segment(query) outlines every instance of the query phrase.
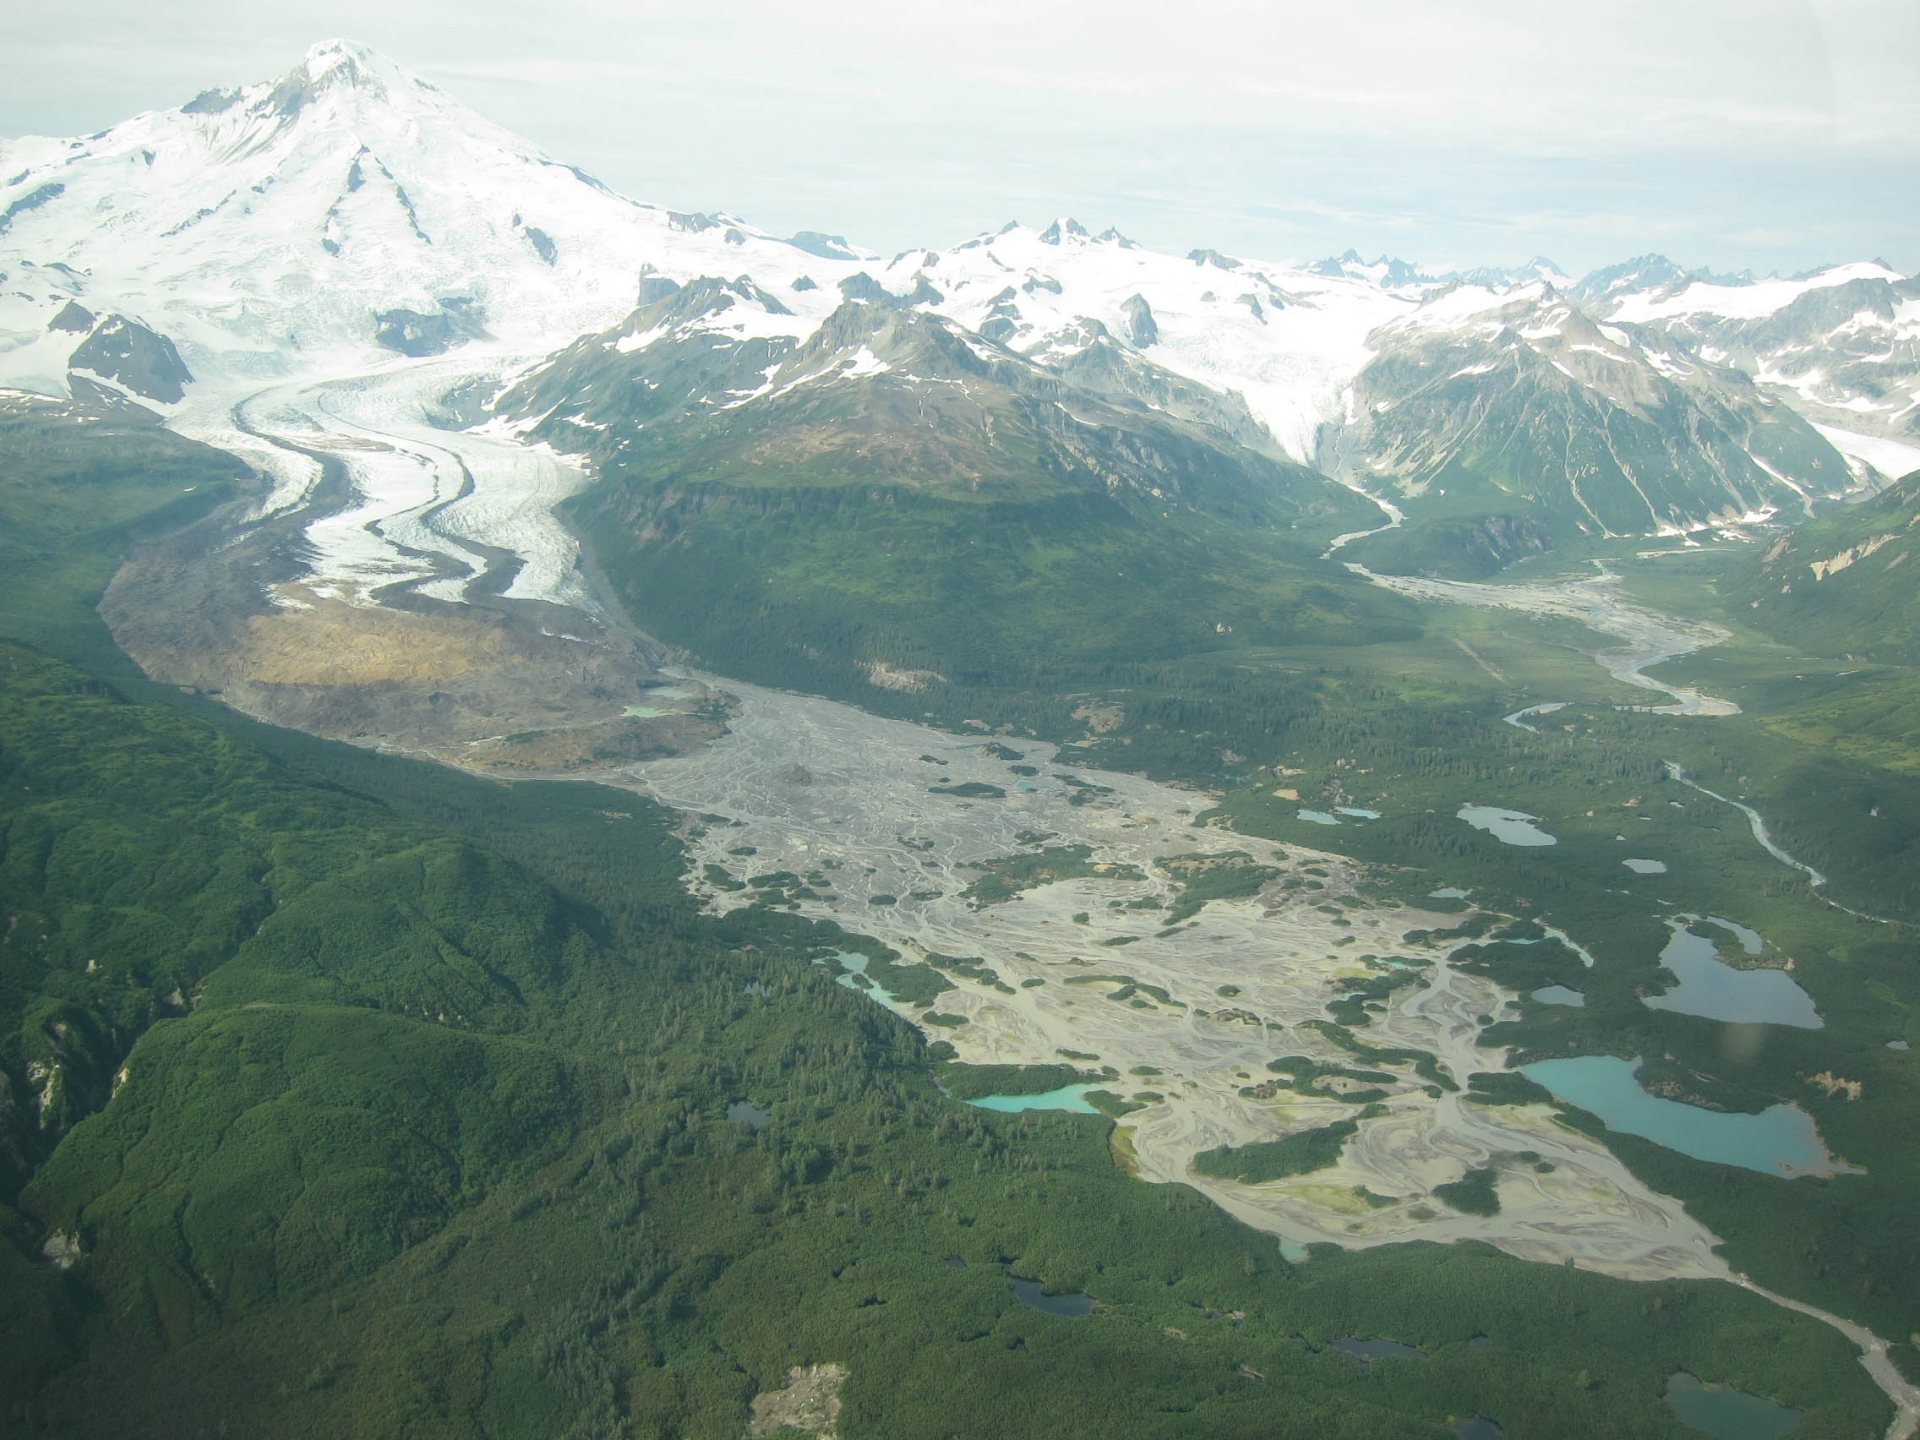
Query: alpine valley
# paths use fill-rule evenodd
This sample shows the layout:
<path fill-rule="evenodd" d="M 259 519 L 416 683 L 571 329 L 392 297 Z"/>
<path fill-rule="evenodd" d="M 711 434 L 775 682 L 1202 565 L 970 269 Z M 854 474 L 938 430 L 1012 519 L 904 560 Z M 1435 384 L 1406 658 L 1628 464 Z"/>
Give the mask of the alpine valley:
<path fill-rule="evenodd" d="M 1450 274 L 1352 252 L 1308 264 L 1153 250 L 1065 218 L 900 254 L 627 200 L 360 44 L 326 41 L 289 72 L 78 138 L 0 140 L 0 1413 L 10 1436 L 1611 1436 L 1708 1434 L 1913 1437 L 1920 1427 L 1920 567 L 1920 281 L 1863 259 L 1791 277 L 1713 274 L 1647 254 L 1576 280 L 1545 259 Z"/>

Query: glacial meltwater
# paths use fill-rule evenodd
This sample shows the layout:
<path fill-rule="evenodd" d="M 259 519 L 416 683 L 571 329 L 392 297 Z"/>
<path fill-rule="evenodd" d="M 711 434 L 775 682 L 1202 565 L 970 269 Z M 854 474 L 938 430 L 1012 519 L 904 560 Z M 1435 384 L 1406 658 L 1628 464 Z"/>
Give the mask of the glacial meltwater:
<path fill-rule="evenodd" d="M 1594 1113 L 1612 1130 L 1642 1137 L 1697 1159 L 1780 1175 L 1831 1175 L 1843 1169 L 1828 1153 L 1810 1116 L 1796 1106 L 1778 1103 L 1757 1114 L 1715 1111 L 1647 1094 L 1636 1078 L 1640 1063 L 1607 1055 L 1538 1061 L 1518 1068 L 1565 1102 Z"/>
<path fill-rule="evenodd" d="M 1647 1007 L 1732 1023 L 1768 1023 L 1811 1029 L 1823 1028 L 1812 999 L 1786 971 L 1772 968 L 1738 969 L 1720 960 L 1714 942 L 1689 928 L 1690 916 L 1667 921 L 1673 934 L 1661 954 L 1661 963 L 1679 979 L 1679 985 L 1661 995 L 1644 997 Z M 1746 946 L 1742 935 L 1743 947 L 1756 954 L 1759 946 Z"/>
<path fill-rule="evenodd" d="M 992 1095 L 968 1101 L 974 1106 L 1005 1113 L 1018 1113 L 1030 1111 L 1063 1111 L 1082 1114 L 1100 1113 L 1085 1098 L 1086 1092 L 1099 1088 L 1096 1084 L 1076 1083 L 1043 1093 L 1015 1095 Z"/>
<path fill-rule="evenodd" d="M 896 996 L 867 975 L 868 956 L 857 952 L 843 952 L 837 957 L 843 973 L 836 978 L 841 985 L 867 994 L 884 1005 L 893 1006 L 897 1000 Z"/>
<path fill-rule="evenodd" d="M 1505 843 L 1517 846 L 1549 846 L 1557 843 L 1556 838 L 1538 827 L 1536 817 L 1525 813 L 1493 806 L 1469 804 L 1460 807 L 1456 816 L 1476 828 L 1491 834 Z"/>
<path fill-rule="evenodd" d="M 1781 1440 L 1799 1428 L 1803 1414 L 1727 1385 L 1704 1383 L 1688 1372 L 1680 1371 L 1669 1377 L 1664 1396 L 1667 1406 L 1682 1425 L 1720 1440 Z"/>

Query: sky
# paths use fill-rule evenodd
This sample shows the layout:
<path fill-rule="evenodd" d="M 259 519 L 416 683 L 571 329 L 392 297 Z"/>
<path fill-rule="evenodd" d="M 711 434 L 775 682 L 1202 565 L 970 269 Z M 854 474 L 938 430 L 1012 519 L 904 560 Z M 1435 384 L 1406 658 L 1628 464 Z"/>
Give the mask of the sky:
<path fill-rule="evenodd" d="M 1653 250 L 1694 266 L 1789 273 L 1836 261 L 1879 257 L 1909 273 L 1920 270 L 1920 5 L 1911 0 L 1417 0 L 1160 0 L 965 0 L 940 6 L 881 0 L 629 4 L 259 0 L 97 0 L 52 22 L 38 5 L 0 8 L 0 135 L 91 133 L 145 109 L 175 107 L 203 89 L 270 78 L 295 66 L 310 42 L 339 35 L 372 45 L 493 119 L 631 196 L 685 210 L 727 210 L 771 231 L 825 230 L 882 251 L 952 243 L 1013 218 L 1038 223 L 1065 214 L 1167 251 L 1206 246 L 1263 259 L 1309 259 L 1353 247 L 1444 268 L 1551 258 L 1573 273 Z"/>

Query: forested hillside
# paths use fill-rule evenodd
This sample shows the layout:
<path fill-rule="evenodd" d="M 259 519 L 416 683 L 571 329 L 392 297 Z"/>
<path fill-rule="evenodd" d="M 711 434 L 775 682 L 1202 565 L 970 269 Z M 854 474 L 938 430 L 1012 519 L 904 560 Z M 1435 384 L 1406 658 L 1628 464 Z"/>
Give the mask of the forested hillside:
<path fill-rule="evenodd" d="M 1723 584 L 1730 601 L 1748 611 L 1751 623 L 1784 641 L 1816 654 L 1854 657 L 1886 663 L 1920 665 L 1920 575 L 1911 568 L 1920 545 L 1920 474 L 1913 474 L 1858 505 L 1832 511 L 1781 536 L 1758 558 Z"/>
<path fill-rule="evenodd" d="M 722 922 L 697 913 L 681 890 L 673 817 L 628 795 L 591 786 L 502 786 L 272 731 L 127 675 L 87 610 L 125 527 L 177 503 L 180 474 L 135 471 L 105 425 L 66 483 L 118 497 L 111 524 L 72 541 L 22 523 L 7 532 L 16 574 L 58 577 L 29 590 L 0 583 L 12 639 L 0 655 L 0 892 L 8 1097 L 3 1410 L 14 1434 L 738 1435 L 755 1394 L 780 1388 L 793 1365 L 845 1365 L 840 1429 L 848 1435 L 1270 1434 L 1276 1410 L 1323 1436 L 1442 1434 L 1449 1419 L 1478 1412 L 1625 1437 L 1661 1431 L 1663 1376 L 1683 1367 L 1792 1397 L 1812 1434 L 1857 1434 L 1883 1407 L 1832 1331 L 1720 1285 L 1639 1285 L 1537 1269 L 1478 1248 L 1325 1254 L 1303 1268 L 1184 1188 L 1139 1185 L 1112 1164 L 1104 1117 L 989 1115 L 939 1093 L 933 1056 L 913 1030 L 807 962 L 858 940 L 760 908 Z M 1426 1363 L 1370 1373 L 1328 1347 L 1356 1332 L 1423 1346 Z M 1084 1319 L 1042 1313 L 1015 1296 L 1006 1271 L 1093 1299 Z"/>

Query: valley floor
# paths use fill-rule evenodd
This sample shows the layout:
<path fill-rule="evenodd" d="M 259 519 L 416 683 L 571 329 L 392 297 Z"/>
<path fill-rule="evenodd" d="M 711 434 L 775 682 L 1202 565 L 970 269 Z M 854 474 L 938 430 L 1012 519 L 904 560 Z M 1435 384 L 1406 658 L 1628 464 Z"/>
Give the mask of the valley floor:
<path fill-rule="evenodd" d="M 893 1003 L 971 1064 L 1106 1067 L 1107 1087 L 1130 1099 L 1115 1141 L 1144 1179 L 1192 1184 L 1241 1219 L 1298 1244 L 1482 1239 L 1530 1260 L 1576 1263 L 1625 1278 L 1728 1277 L 1710 1236 L 1672 1200 L 1653 1194 L 1594 1139 L 1556 1126 L 1546 1105 L 1488 1106 L 1461 1097 L 1471 1074 L 1506 1070 L 1505 1048 L 1478 1043 L 1484 1023 L 1518 998 L 1449 965 L 1451 915 L 1362 894 L 1363 870 L 1335 854 L 1249 838 L 1201 820 L 1207 796 L 1122 773 L 1062 766 L 1052 745 L 970 738 L 867 715 L 846 705 L 700 677 L 740 697 L 726 736 L 690 757 L 644 763 L 625 772 L 643 792 L 702 821 L 689 882 L 721 911 L 762 898 L 767 876 L 811 876 L 797 913 L 834 920 L 938 971 L 954 988 L 920 1004 Z M 1382 1096 L 1335 1166 L 1289 1182 L 1246 1186 L 1195 1172 L 1193 1157 L 1356 1116 L 1366 1102 L 1275 1087 L 1267 1062 L 1282 1054 L 1336 1067 L 1354 1057 L 1314 1027 L 1351 982 L 1406 975 L 1365 1031 L 1367 1044 L 1430 1057 L 1444 1090 L 1403 1061 L 1362 1061 L 1392 1078 L 1351 1088 Z M 970 892 L 981 877 L 1052 847 L 1078 847 L 1086 873 L 987 902 Z M 1485 1218 L 1451 1211 L 1432 1190 L 1488 1163 L 1502 1166 L 1500 1213 Z M 1173 921 L 1189 876 L 1211 867 L 1253 871 L 1252 893 L 1208 900 L 1189 921 Z M 1513 1158 L 1524 1152 L 1551 1162 L 1546 1174 Z"/>
<path fill-rule="evenodd" d="M 1596 965 L 1579 925 L 1486 881 L 1488 860 L 1396 868 L 1376 846 L 1396 825 L 1447 826 L 1456 800 L 1564 809 L 1565 797 L 1508 784 L 1441 801 L 1368 791 L 1364 767 L 1303 794 L 1277 759 L 1251 789 L 1182 787 L 1087 763 L 1127 758 L 1095 729 L 1074 751 L 982 722 L 965 734 L 670 666 L 602 603 L 552 508 L 580 482 L 572 468 L 505 435 L 439 430 L 433 407 L 456 376 L 430 365 L 396 365 L 388 373 L 282 387 L 235 405 L 231 427 L 281 451 L 292 478 L 270 501 L 224 523 L 275 563 L 222 581 L 228 643 L 187 657 L 158 639 L 181 624 L 160 597 L 192 557 L 151 548 L 120 578 L 105 607 L 122 643 L 156 678 L 199 686 L 265 718 L 499 774 L 591 778 L 640 790 L 686 817 L 690 891 L 714 913 L 774 909 L 838 923 L 856 949 L 820 958 L 970 1066 L 1068 1067 L 1112 1118 L 1115 1162 L 1146 1181 L 1183 1184 L 1288 1245 L 1482 1240 L 1521 1258 L 1635 1279 L 1737 1279 L 1716 1234 L 1600 1127 L 1569 1125 L 1538 1090 L 1488 1103 L 1517 1050 L 1539 1055 L 1540 1004 L 1458 959 L 1500 925 L 1571 924 L 1568 952 Z M 1552 583 L 1483 585 L 1377 576 L 1354 571 L 1424 605 L 1510 611 L 1526 637 L 1440 637 L 1486 675 L 1482 690 L 1533 702 L 1509 714 L 1514 733 L 1573 728 L 1553 708 L 1647 690 L 1667 703 L 1621 708 L 1698 727 L 1742 708 L 1705 682 L 1656 679 L 1649 670 L 1730 638 L 1713 620 L 1678 620 L 1628 596 L 1610 571 Z M 1232 1178 L 1235 1155 L 1328 1126 L 1348 1127 L 1333 1162 L 1290 1175 Z M 340 679 L 310 657 L 364 653 L 368 637 L 397 624 L 410 673 Z M 1879 1347 L 1870 1368 L 1899 1413 L 1892 1435 L 1914 1433 L 1914 1394 Z M 1528 689 L 1580 653 L 1599 664 L 1579 694 Z M 504 699 L 489 678 L 531 663 L 539 702 Z M 1323 796 L 1349 817 L 1304 843 L 1299 822 Z M 301 660 L 262 672 L 258 644 L 269 629 Z M 1448 1198 L 1479 1174 L 1497 1197 L 1489 1209 Z M 1475 902 L 1422 906 L 1457 885 Z M 1511 676 L 1512 644 L 1541 675 Z"/>

